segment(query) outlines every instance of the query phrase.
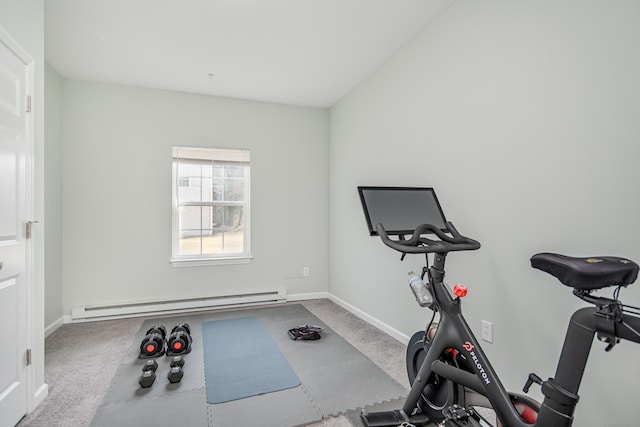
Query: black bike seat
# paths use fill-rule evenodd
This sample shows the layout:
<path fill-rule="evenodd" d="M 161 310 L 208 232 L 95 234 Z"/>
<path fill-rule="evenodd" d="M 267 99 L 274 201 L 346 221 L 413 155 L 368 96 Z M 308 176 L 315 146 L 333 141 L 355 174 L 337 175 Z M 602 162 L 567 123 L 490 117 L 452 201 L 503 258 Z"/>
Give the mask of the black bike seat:
<path fill-rule="evenodd" d="M 638 276 L 639 268 L 638 264 L 625 258 L 606 256 L 599 257 L 579 258 L 550 253 L 540 253 L 535 255 L 530 259 L 532 267 L 548 273 L 560 280 L 565 285 L 580 290 L 593 290 L 616 285 L 628 285 L 634 282 Z"/>

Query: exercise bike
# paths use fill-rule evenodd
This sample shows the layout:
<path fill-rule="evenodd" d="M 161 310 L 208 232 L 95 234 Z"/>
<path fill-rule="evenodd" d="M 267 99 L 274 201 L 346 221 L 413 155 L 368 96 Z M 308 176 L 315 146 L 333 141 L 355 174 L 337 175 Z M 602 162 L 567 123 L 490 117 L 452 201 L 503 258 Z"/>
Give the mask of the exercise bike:
<path fill-rule="evenodd" d="M 639 265 L 625 258 L 613 257 L 576 258 L 550 253 L 535 254 L 530 260 L 532 267 L 552 275 L 565 285 L 573 289 L 573 294 L 592 306 L 578 310 L 572 315 L 554 377 L 544 380 L 531 373 L 523 389 L 526 394 L 534 383 L 540 385 L 544 400 L 540 403 L 527 396 L 506 391 L 462 314 L 461 305 L 467 289 L 458 285 L 451 290 L 444 282 L 446 258 L 450 252 L 478 250 L 480 243 L 459 233 L 451 222 L 447 222 L 432 188 L 358 187 L 370 234 L 381 238 L 384 244 L 402 254 L 402 260 L 408 254 L 425 254 L 426 264 L 422 271 L 420 284 L 412 283 L 411 288 L 421 306 L 430 308 L 435 313 L 425 329 L 411 336 L 407 350 L 406 360 L 411 389 L 401 409 L 381 412 L 362 411 L 361 419 L 366 427 L 400 426 L 423 426 L 432 423 L 453 427 L 463 426 L 482 427 L 491 425 L 474 407 L 492 408 L 495 412 L 498 426 L 515 427 L 570 427 L 579 397 L 578 391 L 594 337 L 606 343 L 608 352 L 622 339 L 640 343 L 640 308 L 621 304 L 619 290 L 633 283 L 638 275 Z M 613 299 L 594 295 L 595 290 L 614 286 Z M 405 210 L 407 206 L 416 211 L 412 215 Z M 427 223 L 420 224 L 419 218 L 426 218 Z M 440 322 L 432 322 L 438 313 Z M 429 267 L 429 253 L 434 259 Z"/>

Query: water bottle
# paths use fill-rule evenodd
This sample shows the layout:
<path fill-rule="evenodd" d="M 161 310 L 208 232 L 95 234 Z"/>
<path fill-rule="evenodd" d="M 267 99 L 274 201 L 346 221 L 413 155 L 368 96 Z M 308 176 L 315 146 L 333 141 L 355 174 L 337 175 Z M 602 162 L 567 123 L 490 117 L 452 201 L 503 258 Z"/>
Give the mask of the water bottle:
<path fill-rule="evenodd" d="M 409 284 L 412 291 L 418 303 L 421 307 L 430 307 L 433 303 L 433 298 L 427 286 L 423 281 L 420 276 L 416 275 L 413 271 L 408 272 L 409 278 Z"/>

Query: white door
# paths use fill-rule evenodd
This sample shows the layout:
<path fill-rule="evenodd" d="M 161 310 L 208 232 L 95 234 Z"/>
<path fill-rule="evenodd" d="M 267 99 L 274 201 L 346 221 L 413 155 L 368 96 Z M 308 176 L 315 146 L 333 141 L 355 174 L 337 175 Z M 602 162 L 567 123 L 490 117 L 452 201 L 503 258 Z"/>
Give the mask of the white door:
<path fill-rule="evenodd" d="M 6 35 L 0 32 L 0 338 L 2 347 L 0 351 L 0 426 L 13 426 L 27 413 L 27 365 L 26 348 L 27 320 L 26 316 L 27 240 L 25 224 L 27 212 L 27 183 L 28 154 L 27 147 L 32 137 L 29 126 L 27 93 L 29 80 L 29 68 L 16 52 L 16 48 Z"/>

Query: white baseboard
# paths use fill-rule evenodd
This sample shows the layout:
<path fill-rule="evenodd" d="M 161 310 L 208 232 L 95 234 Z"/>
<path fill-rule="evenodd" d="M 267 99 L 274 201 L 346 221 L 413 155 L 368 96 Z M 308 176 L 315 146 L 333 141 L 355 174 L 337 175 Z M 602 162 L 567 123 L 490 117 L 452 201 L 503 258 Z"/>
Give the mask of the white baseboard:
<path fill-rule="evenodd" d="M 408 344 L 410 337 L 404 334 L 396 329 L 359 309 L 334 295 L 329 293 L 328 299 L 339 305 L 348 311 L 375 327 L 379 329 L 406 345 Z"/>
<path fill-rule="evenodd" d="M 44 401 L 44 400 L 48 395 L 48 384 L 44 383 L 35 391 L 33 399 L 33 404 L 29 412 L 32 412 L 38 405 Z"/>
<path fill-rule="evenodd" d="M 91 322 L 107 320 L 103 318 L 85 319 L 74 319 L 72 315 L 65 315 L 49 326 L 45 330 L 45 337 L 51 334 L 58 328 L 64 324 Z M 329 299 L 329 292 L 316 292 L 314 293 L 310 293 L 288 294 L 286 298 L 286 302 L 290 302 L 320 299 Z M 179 310 L 168 311 L 162 314 L 175 314 L 177 315 L 191 313 L 201 311 L 209 311 L 205 309 L 181 309 Z M 115 316 L 111 316 L 110 319 L 119 319 L 150 316 L 154 314 L 142 313 L 131 314 Z M 268 302 L 257 303 L 251 304 L 233 305 L 225 307 L 226 308 L 247 307 L 255 305 L 266 305 L 271 304 Z M 277 303 L 285 302 L 284 300 Z"/>
<path fill-rule="evenodd" d="M 105 318 L 81 319 L 74 319 L 72 315 L 65 315 L 52 324 L 45 329 L 45 336 L 48 336 L 63 324 L 77 323 L 92 322 L 106 320 Z M 329 295 L 328 292 L 316 292 L 312 293 L 289 294 L 286 296 L 286 302 L 290 302 L 319 299 L 328 299 Z M 161 314 L 175 314 L 177 315 L 209 310 L 211 309 L 196 308 L 198 309 L 182 309 L 167 311 Z M 112 316 L 108 319 L 119 319 L 139 317 L 152 316 L 153 313 L 138 313 L 134 314 L 127 314 Z M 234 305 L 230 305 L 223 308 L 247 307 L 255 305 L 264 305 L 273 304 L 273 302 L 257 302 L 255 303 L 249 303 Z M 285 301 L 276 302 L 281 303 Z"/>
<path fill-rule="evenodd" d="M 73 306 L 71 314 L 73 321 L 81 321 L 102 320 L 135 317 L 153 316 L 177 313 L 203 311 L 261 304 L 280 303 L 287 301 L 287 293 L 283 288 L 274 290 L 232 295 L 213 296 L 201 298 L 192 298 L 171 300 L 135 301 L 106 304 L 79 306 Z"/>
<path fill-rule="evenodd" d="M 316 292 L 315 293 L 311 293 L 289 294 L 287 297 L 287 301 L 300 301 L 318 299 L 329 299 L 329 292 Z"/>
<path fill-rule="evenodd" d="M 44 332 L 45 338 L 52 334 L 56 330 L 63 325 L 63 324 L 68 323 L 65 318 L 65 316 L 62 316 L 51 324 L 45 327 Z"/>
<path fill-rule="evenodd" d="M 410 337 L 402 333 L 396 329 L 339 298 L 328 292 L 313 292 L 311 293 L 287 294 L 287 301 L 291 302 L 318 299 L 328 299 L 332 301 L 361 319 L 391 336 L 407 346 Z M 63 324 L 79 322 L 75 320 L 69 315 L 65 315 L 52 324 L 45 329 L 45 336 L 48 336 Z M 122 316 L 123 318 L 132 316 Z M 180 314 L 179 311 L 174 314 Z"/>

